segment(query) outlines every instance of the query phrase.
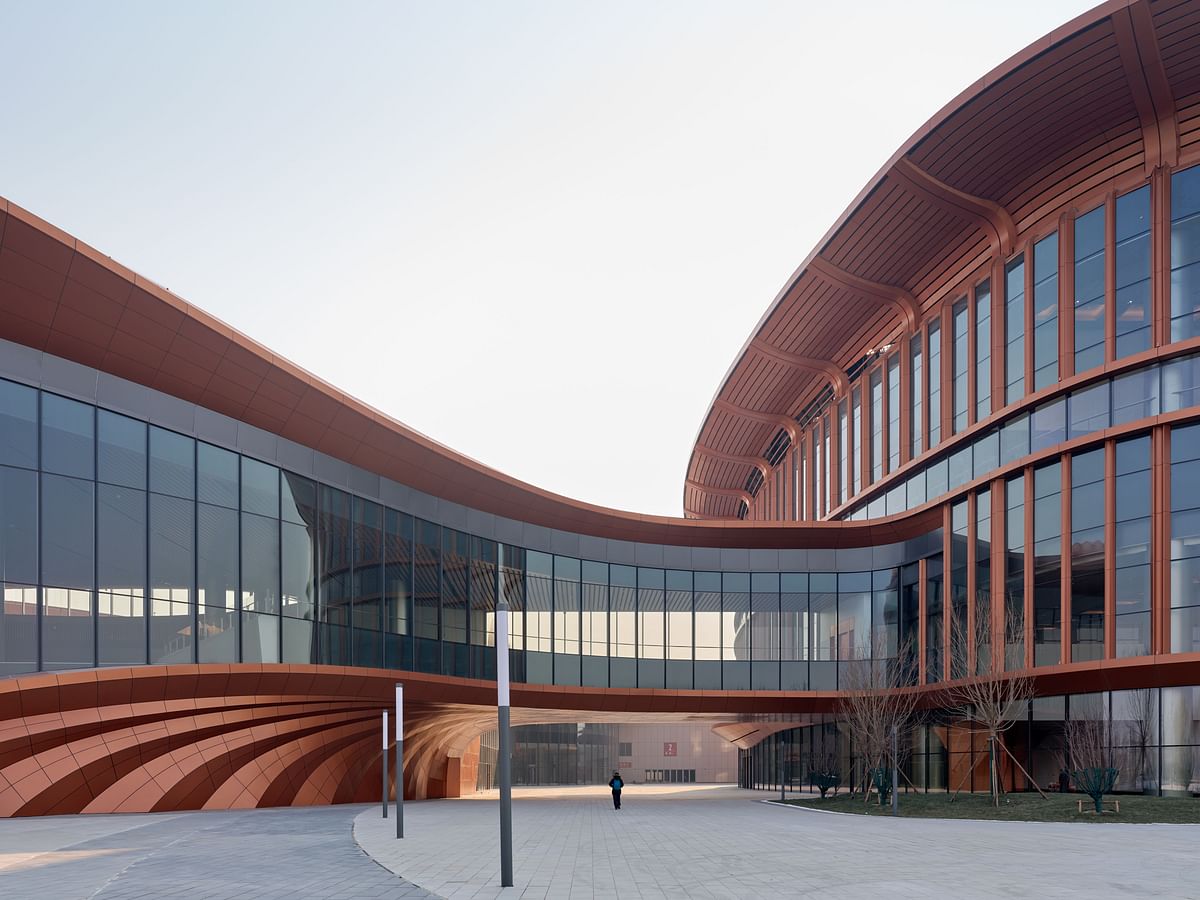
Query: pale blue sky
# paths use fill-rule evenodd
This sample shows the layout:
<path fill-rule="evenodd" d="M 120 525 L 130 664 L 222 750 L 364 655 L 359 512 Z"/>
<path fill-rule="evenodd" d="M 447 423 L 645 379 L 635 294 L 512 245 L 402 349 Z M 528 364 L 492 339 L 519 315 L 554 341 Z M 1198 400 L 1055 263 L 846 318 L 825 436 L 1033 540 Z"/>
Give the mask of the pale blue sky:
<path fill-rule="evenodd" d="M 783 282 L 878 168 L 930 115 L 993 66 L 1092 5 L 1086 2 L 681 2 L 277 2 L 0 2 L 0 192 L 355 396 L 459 451 L 547 489 L 618 508 L 679 515 L 686 463 L 698 426 L 726 368 Z"/>

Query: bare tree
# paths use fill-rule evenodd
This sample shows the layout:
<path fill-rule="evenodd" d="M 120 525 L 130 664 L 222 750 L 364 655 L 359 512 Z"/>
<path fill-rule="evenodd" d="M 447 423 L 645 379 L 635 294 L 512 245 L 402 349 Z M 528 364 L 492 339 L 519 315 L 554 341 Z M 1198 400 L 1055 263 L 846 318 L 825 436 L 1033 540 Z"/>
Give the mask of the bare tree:
<path fill-rule="evenodd" d="M 1110 727 L 1102 712 L 1097 716 L 1071 715 L 1064 727 L 1066 742 L 1064 750 L 1064 768 L 1070 771 L 1076 788 L 1089 795 L 1093 801 L 1098 815 L 1102 810 L 1102 799 L 1115 785 L 1119 770 L 1113 763 L 1110 747 Z M 1072 703 L 1073 714 L 1076 708 Z"/>
<path fill-rule="evenodd" d="M 894 657 L 886 657 L 887 647 L 882 637 L 860 646 L 853 657 L 842 668 L 839 714 L 863 763 L 865 789 L 864 794 L 869 796 L 869 773 L 873 771 L 888 771 L 899 768 L 904 749 L 910 745 L 910 732 L 916 718 L 918 693 L 912 686 L 911 669 L 913 655 L 907 646 L 900 647 Z M 885 787 L 879 790 L 881 805 L 885 799 Z"/>
<path fill-rule="evenodd" d="M 1119 746 L 1115 763 L 1133 779 L 1133 789 L 1144 790 L 1148 787 L 1151 773 L 1151 749 L 1157 735 L 1157 694 L 1151 689 L 1138 689 L 1114 694 L 1112 731 L 1113 743 Z"/>
<path fill-rule="evenodd" d="M 948 689 L 957 713 L 969 729 L 986 737 L 989 753 L 989 791 L 996 806 L 1003 791 L 1001 756 L 1006 754 L 1016 767 L 1025 771 L 1005 745 L 1004 735 L 1024 712 L 1034 693 L 1032 673 L 1027 669 L 1005 672 L 1003 664 L 1009 647 L 1023 642 L 1023 615 L 1009 603 L 999 613 L 1000 624 L 994 624 L 989 614 L 976 614 L 973 629 L 956 618 L 952 623 L 951 653 L 959 658 L 953 660 L 952 671 L 976 673 L 952 682 Z M 991 613 L 980 604 L 979 613 Z"/>

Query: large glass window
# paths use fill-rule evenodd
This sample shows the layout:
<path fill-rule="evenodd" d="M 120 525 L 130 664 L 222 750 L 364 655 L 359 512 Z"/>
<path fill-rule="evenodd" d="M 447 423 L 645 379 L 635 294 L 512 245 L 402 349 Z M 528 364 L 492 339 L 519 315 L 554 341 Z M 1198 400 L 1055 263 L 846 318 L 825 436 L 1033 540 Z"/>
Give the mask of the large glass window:
<path fill-rule="evenodd" d="M 197 517 L 197 550 L 198 662 L 235 662 L 239 660 L 237 608 L 238 579 L 238 514 L 234 510 L 199 502 L 196 507 Z M 338 660 L 349 665 L 350 659 Z"/>
<path fill-rule="evenodd" d="M 750 684 L 750 579 L 747 573 L 722 573 L 722 653 L 723 687 L 728 690 L 749 690 Z"/>
<path fill-rule="evenodd" d="M 1034 665 L 1058 665 L 1061 661 L 1061 607 L 1062 473 L 1061 462 L 1034 469 L 1034 506 L 1033 525 L 1034 583 L 1033 613 L 1034 619 Z"/>
<path fill-rule="evenodd" d="M 440 649 L 438 644 L 440 625 L 440 567 L 441 541 L 440 526 L 418 518 L 414 523 L 413 609 L 414 654 L 418 671 L 435 672 L 440 671 Z M 549 642 L 549 626 L 546 622 L 545 641 Z M 549 617 L 548 593 L 544 614 Z"/>
<path fill-rule="evenodd" d="M 98 481 L 144 490 L 147 482 L 147 428 L 145 423 L 103 410 L 97 410 L 97 443 Z"/>
<path fill-rule="evenodd" d="M 99 665 L 146 663 L 145 589 L 147 558 L 147 496 L 144 491 L 102 483 L 97 486 L 97 596 Z"/>
<path fill-rule="evenodd" d="M 493 541 L 471 536 L 471 567 L 469 639 L 471 647 L 471 677 L 492 679 L 496 676 L 494 651 L 487 650 L 495 647 L 495 619 L 497 588 L 497 565 L 498 545 Z"/>
<path fill-rule="evenodd" d="M 849 436 L 849 427 L 846 403 L 843 399 L 838 407 L 839 445 L 839 502 L 843 503 L 847 501 L 849 488 L 851 481 L 849 466 L 851 454 Z"/>
<path fill-rule="evenodd" d="M 990 282 L 985 280 L 975 288 L 975 339 L 976 420 L 981 421 L 989 416 L 991 411 L 991 324 L 990 320 L 991 304 Z"/>
<path fill-rule="evenodd" d="M 943 623 L 944 607 L 944 567 L 942 554 L 938 554 L 927 559 L 926 564 L 926 613 L 925 632 L 926 654 L 926 683 L 936 683 L 944 680 L 944 627 Z"/>
<path fill-rule="evenodd" d="M 44 471 L 91 480 L 94 475 L 94 408 L 88 405 L 51 394 L 42 393 L 42 430 L 41 467 Z"/>
<path fill-rule="evenodd" d="M 1200 166 L 1173 173 L 1171 181 L 1171 341 L 1176 342 L 1200 335 Z"/>
<path fill-rule="evenodd" d="M 280 474 L 277 468 L 246 457 L 241 457 L 241 498 L 243 511 L 276 518 L 280 513 Z"/>
<path fill-rule="evenodd" d="M 951 534 L 950 605 L 951 619 L 949 624 L 951 641 L 949 650 L 950 678 L 955 679 L 965 677 L 969 672 L 967 665 L 972 639 L 968 631 L 969 611 L 968 580 L 969 556 L 969 510 L 968 503 L 965 499 L 951 506 Z"/>
<path fill-rule="evenodd" d="M 1071 467 L 1071 661 L 1097 660 L 1104 657 L 1105 608 L 1104 541 L 1105 505 L 1105 451 L 1102 447 L 1072 456 Z"/>
<path fill-rule="evenodd" d="M 1058 234 L 1054 233 L 1034 244 L 1034 286 L 1033 290 L 1034 342 L 1034 390 L 1039 390 L 1055 383 L 1059 378 L 1058 361 L 1058 302 Z"/>
<path fill-rule="evenodd" d="M 637 570 L 631 566 L 610 565 L 609 610 L 610 682 L 613 687 L 635 687 L 637 683 L 636 654 L 637 641 L 636 626 L 636 580 Z"/>
<path fill-rule="evenodd" d="M 91 481 L 54 475 L 42 474 L 42 497 L 41 540 L 42 564 L 42 584 L 59 587 L 92 589 L 94 578 L 94 532 L 93 527 L 94 485 Z"/>
<path fill-rule="evenodd" d="M 150 490 L 156 493 L 188 499 L 193 499 L 195 495 L 195 441 L 182 435 L 152 426 L 149 439 L 150 453 Z"/>
<path fill-rule="evenodd" d="M 280 611 L 280 524 L 277 518 L 247 513 L 241 515 L 241 544 L 242 660 L 246 662 L 280 662 L 280 623 L 278 618 Z"/>
<path fill-rule="evenodd" d="M 470 535 L 448 528 L 442 528 L 442 581 L 441 588 L 443 659 L 442 674 L 469 675 L 466 650 L 468 621 L 468 589 L 470 550 Z"/>
<path fill-rule="evenodd" d="M 752 660 L 751 687 L 755 690 L 779 690 L 780 630 L 780 608 L 779 575 L 775 573 L 753 573 L 751 577 L 750 650 Z"/>
<path fill-rule="evenodd" d="M 412 668 L 412 648 L 407 636 L 411 634 L 412 602 L 413 519 L 408 515 L 389 509 L 385 512 L 384 575 L 384 627 L 387 666 Z"/>
<path fill-rule="evenodd" d="M 1005 670 L 1022 670 L 1025 666 L 1025 536 L 1025 478 L 1023 474 L 1007 480 L 1005 485 L 1006 503 L 1005 533 L 1006 541 L 1004 630 L 1005 652 Z"/>
<path fill-rule="evenodd" d="M 35 389 L 0 379 L 0 464 L 33 469 L 37 467 L 37 407 L 38 393 Z"/>
<path fill-rule="evenodd" d="M 1150 654 L 1151 515 L 1152 489 L 1150 436 L 1142 436 L 1118 442 L 1116 446 L 1115 471 L 1115 624 L 1117 657 L 1141 656 Z"/>
<path fill-rule="evenodd" d="M 975 654 L 975 670 L 977 674 L 992 672 L 994 668 L 992 657 L 993 640 L 991 590 L 991 491 L 985 490 L 976 494 L 975 565 L 976 577 L 974 604 L 975 627 L 967 633 L 972 645 L 968 649 Z"/>
<path fill-rule="evenodd" d="M 1149 349 L 1151 344 L 1151 276 L 1150 187 L 1146 186 L 1116 199 L 1116 338 L 1115 357 L 1120 358 Z"/>
<path fill-rule="evenodd" d="M 553 559 L 551 555 L 534 551 L 526 551 L 526 588 L 525 617 L 527 680 L 532 683 L 551 683 L 553 679 L 552 634 L 553 594 Z"/>
<path fill-rule="evenodd" d="M 837 616 L 838 587 L 836 573 L 814 573 L 809 576 L 810 591 L 809 596 L 809 610 L 810 626 L 808 630 L 812 644 L 810 652 L 810 687 L 814 690 L 834 690 L 837 686 L 838 633 Z"/>
<path fill-rule="evenodd" d="M 910 458 L 917 458 L 924 450 L 923 399 L 924 395 L 922 338 L 919 333 L 911 339 L 909 349 L 911 361 L 912 377 L 910 400 Z M 856 420 L 856 434 L 861 433 Z M 856 493 L 859 488 L 856 480 Z"/>
<path fill-rule="evenodd" d="M 1200 482 L 1200 424 L 1173 428 L 1171 432 L 1170 513 L 1171 531 L 1170 562 L 1171 652 L 1193 652 L 1200 649 L 1200 492 L 1195 488 Z"/>
<path fill-rule="evenodd" d="M 239 503 L 239 460 L 236 453 L 198 441 L 196 453 L 197 475 L 197 499 L 203 502 L 229 508 L 237 508 Z"/>
<path fill-rule="evenodd" d="M 969 310 L 967 301 L 965 297 L 954 304 L 952 311 L 953 342 L 952 351 L 952 382 L 953 400 L 952 431 L 956 433 L 965 429 L 968 423 Z"/>
<path fill-rule="evenodd" d="M 194 661 L 195 608 L 193 598 L 195 555 L 195 509 L 193 501 L 152 493 L 150 497 L 150 523 L 149 538 L 151 607 L 150 624 L 150 664 L 186 663 Z"/>
<path fill-rule="evenodd" d="M 585 685 L 608 686 L 608 564 L 584 560 L 582 564 L 581 626 L 582 678 Z M 688 596 L 688 609 L 690 610 L 690 590 Z"/>
<path fill-rule="evenodd" d="M 808 575 L 801 573 L 785 573 L 780 576 L 781 582 L 780 604 L 781 674 L 781 690 L 806 690 L 808 686 L 807 654 L 808 650 Z"/>
<path fill-rule="evenodd" d="M 692 686 L 692 572 L 669 570 L 666 574 L 666 614 L 667 638 L 666 688 L 689 690 Z"/>
<path fill-rule="evenodd" d="M 0 676 L 36 670 L 38 657 L 37 622 L 38 541 L 38 474 L 30 470 L 0 466 L 0 587 L 3 603 L 0 607 Z"/>
<path fill-rule="evenodd" d="M 892 354 L 887 363 L 888 397 L 887 405 L 888 409 L 888 471 L 893 471 L 899 467 L 900 455 L 900 375 L 899 354 Z"/>
<path fill-rule="evenodd" d="M 930 322 L 928 328 L 928 416 L 928 448 L 936 447 L 941 442 L 941 377 L 942 373 L 941 358 L 941 332 L 940 323 L 936 320 Z"/>
<path fill-rule="evenodd" d="M 1006 355 L 1005 364 L 1006 380 L 1005 403 L 1010 404 L 1020 399 L 1025 393 L 1025 292 L 1024 283 L 1025 273 L 1024 256 L 1020 255 L 1007 264 L 1005 275 L 1005 327 Z"/>
<path fill-rule="evenodd" d="M 721 595 L 720 572 L 695 572 L 694 577 L 694 605 L 695 650 L 694 681 L 696 689 L 721 689 L 720 655 L 721 639 Z"/>
<path fill-rule="evenodd" d="M 827 413 L 822 420 L 822 431 L 823 445 L 822 454 L 823 466 L 821 495 L 822 499 L 822 516 L 826 515 L 835 502 L 832 493 L 833 482 L 831 470 L 833 464 L 831 452 L 831 422 L 830 417 Z"/>
<path fill-rule="evenodd" d="M 883 392 L 881 372 L 877 369 L 870 374 L 871 445 L 870 450 L 872 482 L 877 481 L 883 476 Z"/>
<path fill-rule="evenodd" d="M 1106 294 L 1105 273 L 1106 265 L 1105 206 L 1101 206 L 1076 218 L 1074 224 L 1074 311 L 1075 373 L 1081 373 L 1103 364 L 1105 359 L 1106 311 Z"/>
<path fill-rule="evenodd" d="M 571 557 L 555 556 L 554 639 L 555 661 L 555 683 L 576 685 L 580 683 L 580 663 L 579 659 L 581 631 L 581 568 L 579 560 Z"/>

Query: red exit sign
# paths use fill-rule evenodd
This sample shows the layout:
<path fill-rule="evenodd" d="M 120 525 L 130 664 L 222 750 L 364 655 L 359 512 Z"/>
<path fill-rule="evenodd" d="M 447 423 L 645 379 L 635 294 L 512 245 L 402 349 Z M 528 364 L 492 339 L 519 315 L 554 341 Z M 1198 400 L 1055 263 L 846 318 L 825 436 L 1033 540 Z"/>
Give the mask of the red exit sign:
<path fill-rule="evenodd" d="M 664 757 L 677 757 L 677 742 L 665 742 L 663 745 L 663 753 Z"/>

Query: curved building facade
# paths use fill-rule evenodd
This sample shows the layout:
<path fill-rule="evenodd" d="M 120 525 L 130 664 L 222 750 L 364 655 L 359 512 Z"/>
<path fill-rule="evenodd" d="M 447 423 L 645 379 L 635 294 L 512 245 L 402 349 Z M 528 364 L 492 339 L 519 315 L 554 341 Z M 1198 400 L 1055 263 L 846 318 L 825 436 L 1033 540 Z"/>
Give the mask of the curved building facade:
<path fill-rule="evenodd" d="M 913 654 L 916 681 L 935 706 L 948 683 L 977 671 L 1033 671 L 1038 692 L 1019 731 L 1033 773 L 1052 763 L 1054 729 L 1074 714 L 1121 719 L 1129 702 L 1153 709 L 1153 772 L 1138 777 L 1161 790 L 1200 791 L 1200 360 L 1200 3 L 1117 2 L 1101 6 L 1036 43 L 959 95 L 896 153 L 779 293 L 726 376 L 701 426 L 688 470 L 682 520 L 617 512 L 555 496 L 477 464 L 353 399 L 14 204 L 0 203 L 0 815 L 363 801 L 379 792 L 378 714 L 402 679 L 410 705 L 405 791 L 413 797 L 454 795 L 474 781 L 479 737 L 494 721 L 494 608 L 501 594 L 511 605 L 514 722 L 706 720 L 743 748 L 742 783 L 770 783 L 782 757 L 794 773 L 827 740 L 844 749 L 833 721 L 847 663 L 860 654 Z M 914 776 L 933 789 L 975 765 L 971 735 L 934 720 L 913 746 Z M 956 635 L 996 635 L 960 653 Z"/>

